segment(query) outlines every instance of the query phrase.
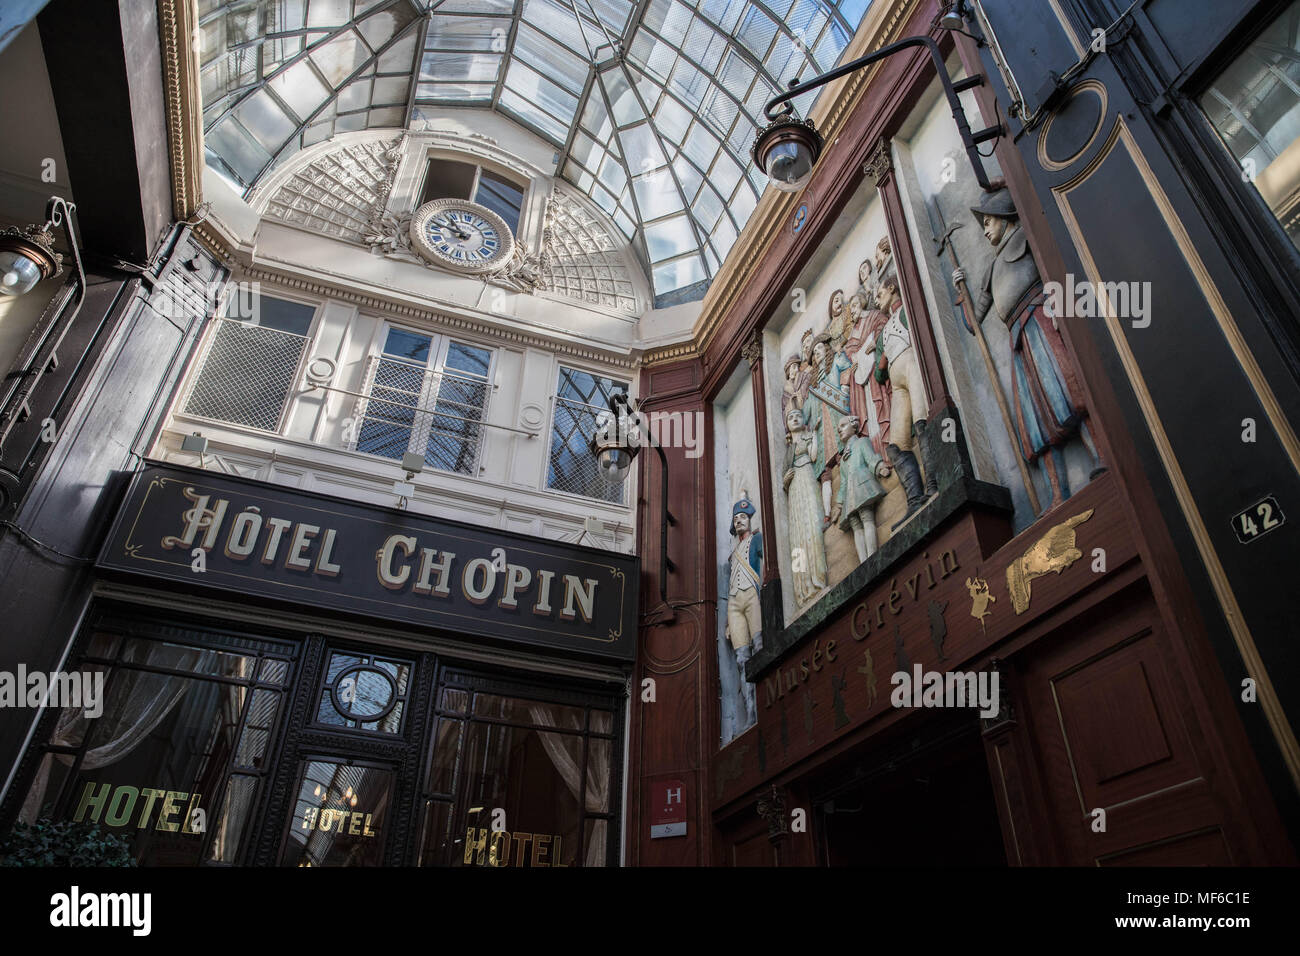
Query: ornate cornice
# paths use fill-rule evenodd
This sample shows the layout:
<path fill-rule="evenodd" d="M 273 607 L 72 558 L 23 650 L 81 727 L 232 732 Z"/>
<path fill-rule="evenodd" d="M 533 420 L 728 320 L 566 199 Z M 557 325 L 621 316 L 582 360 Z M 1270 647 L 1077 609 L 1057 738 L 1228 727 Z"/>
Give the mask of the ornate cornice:
<path fill-rule="evenodd" d="M 269 268 L 256 266 L 240 269 L 235 277 L 242 280 L 257 281 L 350 303 L 359 307 L 380 311 L 387 315 L 400 315 L 432 323 L 447 328 L 460 329 L 500 341 L 566 354 L 611 366 L 630 369 L 640 365 L 636 352 L 624 354 L 612 349 L 606 349 L 558 339 L 551 339 L 519 329 L 511 329 L 473 317 L 420 307 L 400 300 L 368 295 L 342 283 L 331 283 Z"/>
<path fill-rule="evenodd" d="M 802 193 L 785 193 L 768 189 L 735 244 L 747 243 L 751 251 L 746 257 L 729 259 L 715 278 L 704 300 L 701 314 L 695 325 L 694 337 L 698 351 L 703 353 L 739 297 L 747 281 L 751 279 L 784 228 Z M 883 61 L 828 84 L 811 114 L 829 149 L 864 96 L 871 82 L 883 66 Z M 877 1 L 868 7 L 866 18 L 841 58 L 846 62 L 901 38 L 901 30 L 924 0 L 895 0 L 891 3 Z"/>
<path fill-rule="evenodd" d="M 191 220 L 202 201 L 203 139 L 197 44 L 199 18 L 195 0 L 158 0 L 159 31 L 173 193 L 173 215 L 179 221 Z"/>
<path fill-rule="evenodd" d="M 647 350 L 642 357 L 641 365 L 646 367 L 701 357 L 701 352 L 693 340 L 686 341 Z"/>

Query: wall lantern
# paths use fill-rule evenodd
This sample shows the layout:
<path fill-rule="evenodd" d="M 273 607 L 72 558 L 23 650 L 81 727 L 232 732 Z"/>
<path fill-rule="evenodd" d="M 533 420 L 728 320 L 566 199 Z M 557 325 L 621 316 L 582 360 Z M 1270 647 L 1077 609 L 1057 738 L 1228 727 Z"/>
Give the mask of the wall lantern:
<path fill-rule="evenodd" d="M 630 473 L 632 463 L 644 443 L 657 450 L 661 465 L 661 542 L 660 593 L 662 601 L 667 605 L 667 575 L 670 570 L 676 570 L 676 565 L 669 559 L 667 543 L 668 527 L 677 523 L 668 508 L 668 470 L 666 458 L 662 447 L 647 428 L 643 428 L 643 417 L 629 397 L 621 392 L 613 392 L 609 398 L 609 410 L 598 413 L 589 447 L 603 476 L 612 483 L 623 483 Z"/>
<path fill-rule="evenodd" d="M 929 52 L 948 101 L 964 147 L 978 183 L 987 192 L 993 188 L 980 160 L 978 144 L 999 137 L 1004 131 L 1000 124 L 972 133 L 958 93 L 983 84 L 983 75 L 972 76 L 953 84 L 936 41 L 929 36 L 913 36 L 896 42 L 804 82 L 792 79 L 787 92 L 772 98 L 765 106 L 764 114 L 770 123 L 758 134 L 751 151 L 752 159 L 779 191 L 792 192 L 802 189 L 810 178 L 823 148 L 823 140 L 810 119 L 799 119 L 795 114 L 791 100 L 806 91 L 825 84 L 906 49 L 923 45 Z"/>
<path fill-rule="evenodd" d="M 0 295 L 16 297 L 31 291 L 40 281 L 62 274 L 63 255 L 54 250 L 53 228 L 63 224 L 80 274 L 81 264 L 69 216 L 76 208 L 59 197 L 52 197 L 47 204 L 47 221 L 42 225 L 29 225 L 22 229 L 11 227 L 0 230 Z"/>

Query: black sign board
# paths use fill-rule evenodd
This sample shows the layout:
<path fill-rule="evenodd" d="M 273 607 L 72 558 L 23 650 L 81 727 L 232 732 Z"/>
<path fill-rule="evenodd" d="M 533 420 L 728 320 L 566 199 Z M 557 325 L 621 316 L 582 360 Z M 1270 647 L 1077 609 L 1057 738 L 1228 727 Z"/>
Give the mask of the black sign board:
<path fill-rule="evenodd" d="M 207 587 L 520 644 L 549 647 L 617 661 L 634 660 L 639 566 L 636 557 L 464 524 L 198 470 L 149 463 L 132 481 L 97 563 L 100 568 L 165 579 L 195 588 Z"/>
<path fill-rule="evenodd" d="M 1285 517 L 1279 504 L 1273 496 L 1269 496 L 1237 514 L 1231 520 L 1233 529 L 1240 543 L 1245 544 L 1253 541 L 1282 525 L 1285 521 Z"/>

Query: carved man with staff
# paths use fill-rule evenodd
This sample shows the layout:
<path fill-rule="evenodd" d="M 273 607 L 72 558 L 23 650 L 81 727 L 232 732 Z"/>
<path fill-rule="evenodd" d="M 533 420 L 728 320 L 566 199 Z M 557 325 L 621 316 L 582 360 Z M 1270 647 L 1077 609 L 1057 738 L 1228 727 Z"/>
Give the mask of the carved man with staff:
<path fill-rule="evenodd" d="M 969 329 L 983 341 L 979 323 L 991 312 L 1007 325 L 1010 333 L 1014 432 L 1020 455 L 1027 464 L 1041 461 L 1052 493 L 1051 508 L 1070 496 L 1063 449 L 1068 440 L 1080 432 L 1096 461 L 1084 420 L 1087 415 L 1081 392 L 1055 319 L 1044 309 L 1043 285 L 1008 190 L 1004 188 L 988 195 L 971 210 L 996 253 L 973 297 L 966 287 L 964 270 L 959 267 L 952 272 Z M 1035 497 L 1031 482 L 1028 487 L 1032 501 Z"/>

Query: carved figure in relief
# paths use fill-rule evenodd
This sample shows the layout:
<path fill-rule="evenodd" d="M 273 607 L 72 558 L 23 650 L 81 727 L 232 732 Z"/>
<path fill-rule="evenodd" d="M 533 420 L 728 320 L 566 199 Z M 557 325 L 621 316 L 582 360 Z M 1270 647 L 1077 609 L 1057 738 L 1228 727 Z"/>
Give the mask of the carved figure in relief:
<path fill-rule="evenodd" d="M 736 541 L 725 565 L 728 588 L 726 635 L 735 653 L 737 666 L 740 672 L 740 687 L 745 700 L 748 720 L 747 726 L 752 726 L 757 716 L 755 686 L 744 679 L 744 665 L 753 653 L 755 644 L 761 640 L 761 622 L 760 599 L 762 579 L 762 533 L 752 529 L 752 521 L 756 511 L 743 488 L 740 499 L 733 504 L 731 534 Z"/>
<path fill-rule="evenodd" d="M 829 526 L 835 518 L 832 514 L 832 502 L 833 466 L 838 462 L 839 420 L 850 412 L 848 397 L 840 383 L 843 371 L 847 368 L 847 358 L 831 349 L 830 335 L 824 333 L 815 337 L 813 347 L 814 376 L 804 407 L 804 420 L 817 438 L 814 467 L 817 478 L 822 484 L 822 510 L 824 517 L 824 526 Z"/>
<path fill-rule="evenodd" d="M 1009 192 L 1004 188 L 985 197 L 972 212 L 996 254 L 978 285 L 971 289 L 974 303 L 962 296 L 963 315 L 968 327 L 992 314 L 1008 326 L 1011 341 L 1013 410 L 1020 453 L 1029 464 L 1041 461 L 1052 493 L 1051 508 L 1071 495 L 1065 471 L 1064 445 L 1079 433 L 1095 463 L 1100 463 L 1085 422 L 1086 412 L 1081 392 L 1055 318 L 1046 312 L 1043 285 Z M 953 283 L 960 289 L 967 275 L 960 267 L 953 272 Z"/>
<path fill-rule="evenodd" d="M 877 548 L 877 537 L 875 511 L 877 503 L 885 497 L 885 491 L 877 479 L 886 477 L 890 472 L 890 465 L 875 452 L 869 438 L 860 435 L 858 420 L 852 414 L 840 420 L 840 435 L 841 443 L 839 459 L 840 482 L 837 506 L 839 528 L 852 533 L 859 561 L 865 561 Z"/>
<path fill-rule="evenodd" d="M 787 500 L 788 534 L 791 551 L 792 583 L 796 602 L 801 605 L 808 603 L 825 588 L 827 571 L 823 532 L 823 514 L 814 463 L 816 439 L 807 429 L 802 412 L 797 408 L 791 408 L 787 413 L 786 421 L 789 443 L 787 448 L 783 478 L 783 488 Z"/>
<path fill-rule="evenodd" d="M 875 342 L 889 317 L 886 313 L 873 307 L 865 289 L 851 297 L 848 308 L 852 322 L 844 346 L 844 353 L 851 367 L 846 369 L 842 377 L 842 383 L 849 396 L 850 412 L 859 419 L 859 432 L 869 437 L 878 455 L 885 455 L 888 440 L 890 389 L 888 381 L 878 382 L 873 375 L 875 359 Z M 861 266 L 870 270 L 870 260 L 864 260 Z"/>
<path fill-rule="evenodd" d="M 924 485 L 919 460 L 914 451 L 926 423 L 927 405 L 923 380 L 913 344 L 897 278 L 891 274 L 882 279 L 876 291 L 876 305 L 890 317 L 875 340 L 875 377 L 878 382 L 888 381 L 892 387 L 890 410 L 890 440 L 885 448 L 907 496 L 907 512 L 896 528 L 914 514 L 934 491 Z"/>

